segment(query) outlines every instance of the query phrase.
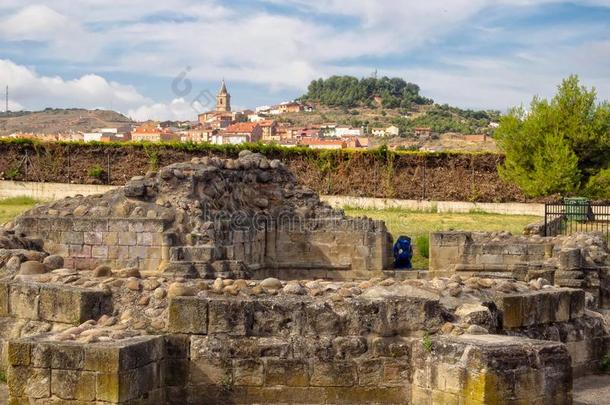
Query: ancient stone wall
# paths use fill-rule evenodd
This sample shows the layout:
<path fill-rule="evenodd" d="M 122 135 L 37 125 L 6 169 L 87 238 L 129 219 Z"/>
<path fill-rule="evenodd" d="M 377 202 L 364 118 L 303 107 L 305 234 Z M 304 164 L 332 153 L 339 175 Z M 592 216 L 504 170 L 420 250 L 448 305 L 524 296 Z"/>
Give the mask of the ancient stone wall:
<path fill-rule="evenodd" d="M 155 273 L 164 272 L 192 277 L 236 276 L 246 277 L 284 274 L 305 277 L 304 272 L 310 271 L 309 277 L 332 277 L 336 273 L 337 278 L 367 278 L 391 266 L 391 237 L 382 222 L 365 219 L 348 218 L 340 211 L 331 208 L 309 189 L 297 185 L 294 176 L 278 161 L 269 161 L 261 155 L 243 151 L 239 159 L 196 158 L 190 163 L 175 164 L 145 177 L 136 177 L 124 187 L 101 195 L 69 198 L 30 210 L 15 220 L 12 228 L 16 234 L 24 234 L 42 239 L 48 252 L 63 256 L 67 267 L 83 270 L 105 265 L 113 267 L 134 267 L 144 272 Z"/>
<path fill-rule="evenodd" d="M 514 277 L 520 280 L 528 280 L 542 277 L 551 282 L 564 287 L 582 288 L 593 295 L 600 306 L 609 307 L 608 261 L 609 253 L 608 244 L 603 234 L 585 233 L 568 236 L 542 237 L 538 235 L 514 236 L 508 233 L 481 233 L 453 231 L 432 233 L 430 243 L 430 273 L 437 275 L 450 275 L 456 273 L 468 275 L 493 275 L 501 277 Z"/>
<path fill-rule="evenodd" d="M 62 322 L 50 322 L 55 331 L 7 341 L 6 362 L 12 404 L 158 404 L 295 403 L 400 404 L 491 403 L 569 403 L 572 373 L 569 345 L 521 337 L 523 327 L 533 328 L 545 325 L 575 325 L 589 319 L 584 312 L 584 293 L 578 290 L 562 289 L 507 294 L 484 288 L 476 294 L 480 302 L 496 297 L 500 312 L 496 315 L 490 308 L 468 304 L 455 308 L 449 295 L 436 293 L 440 284 L 383 280 L 361 283 L 361 287 L 335 282 L 283 283 L 267 281 L 242 288 L 235 294 L 237 284 L 216 281 L 196 295 L 177 295 L 153 302 L 167 304 L 164 327 L 148 334 L 143 330 L 136 336 L 125 332 L 129 322 L 111 323 L 107 315 L 66 329 Z M 505 319 L 504 327 L 512 336 L 480 334 L 478 324 L 489 326 L 489 320 L 499 315 Z M 126 313 L 121 283 L 110 282 L 113 306 Z M 470 326 L 465 334 L 452 334 L 447 322 L 452 321 L 457 332 L 461 321 Z M 544 303 L 545 310 L 538 310 L 539 316 L 532 316 L 523 306 Z M 59 284 L 54 288 L 55 300 L 75 287 Z M 257 294 L 245 295 L 241 291 L 263 287 Z M 23 311 L 7 314 L 18 320 Z M 129 290 L 132 296 L 142 295 L 138 291 Z M 182 293 L 190 289 L 185 283 Z"/>

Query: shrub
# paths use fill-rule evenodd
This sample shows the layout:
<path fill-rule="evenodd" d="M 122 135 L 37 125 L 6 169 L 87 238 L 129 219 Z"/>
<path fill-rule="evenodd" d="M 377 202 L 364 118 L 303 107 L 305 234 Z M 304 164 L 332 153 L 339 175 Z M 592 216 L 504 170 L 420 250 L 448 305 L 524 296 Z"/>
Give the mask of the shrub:
<path fill-rule="evenodd" d="M 92 178 L 97 179 L 102 181 L 105 176 L 105 172 L 101 166 L 99 165 L 95 165 L 91 167 L 90 167 L 88 171 L 88 175 Z"/>
<path fill-rule="evenodd" d="M 429 258 L 429 235 L 421 235 L 416 238 L 415 245 L 417 249 L 417 250 L 422 257 Z"/>
<path fill-rule="evenodd" d="M 15 180 L 19 177 L 20 173 L 18 168 L 11 168 L 5 173 L 4 177 L 9 180 Z"/>

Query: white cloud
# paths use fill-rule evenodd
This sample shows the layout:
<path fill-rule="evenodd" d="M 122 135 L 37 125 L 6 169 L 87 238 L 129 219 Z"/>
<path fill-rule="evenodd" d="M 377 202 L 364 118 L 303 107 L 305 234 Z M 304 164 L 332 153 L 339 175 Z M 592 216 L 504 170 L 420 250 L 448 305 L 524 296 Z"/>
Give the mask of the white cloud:
<path fill-rule="evenodd" d="M 144 105 L 130 110 L 128 111 L 127 115 L 136 121 L 159 120 L 159 121 L 172 120 L 181 120 L 179 121 L 195 120 L 198 113 L 203 112 L 203 109 L 197 104 L 193 104 L 182 98 L 177 98 L 167 104 L 163 103 L 156 103 Z"/>
<path fill-rule="evenodd" d="M 532 93 L 544 94 L 569 73 L 581 73 L 585 79 L 600 86 L 600 94 L 610 98 L 610 90 L 605 87 L 609 77 L 607 43 L 592 41 L 606 31 L 605 25 L 584 26 L 520 27 L 513 32 L 494 25 L 497 18 L 505 13 L 523 15 L 554 3 L 569 3 L 565 0 L 376 0 L 261 0 L 238 4 L 213 0 L 90 0 L 83 2 L 68 0 L 2 0 L 0 6 L 0 41 L 37 41 L 45 45 L 40 56 L 47 63 L 52 62 L 79 72 L 100 72 L 109 77 L 118 72 L 145 76 L 157 81 L 151 86 L 170 91 L 172 78 L 191 65 L 190 80 L 215 81 L 224 76 L 229 81 L 259 85 L 269 90 L 289 89 L 299 93 L 311 79 L 332 74 L 351 73 L 360 76 L 379 68 L 381 74 L 398 74 L 421 85 L 423 93 L 443 102 L 466 106 L 502 108 L 531 98 Z M 75 80 L 41 76 L 21 66 L 31 73 L 34 85 L 23 85 L 18 102 L 28 108 L 46 103 L 67 103 L 110 106 L 144 117 L 186 118 L 189 108 L 189 97 L 172 96 L 176 99 L 166 104 L 147 99 L 134 88 L 109 81 L 98 75 L 86 74 Z M 435 55 L 434 48 L 460 30 L 473 30 L 472 43 L 462 43 Z M 476 54 L 468 49 L 484 43 L 489 46 L 506 41 L 519 46 L 505 51 Z M 416 67 L 399 67 L 396 60 L 408 61 L 419 54 L 433 54 L 432 59 Z M 261 3 L 276 3 L 292 12 L 277 13 L 261 7 Z M 585 0 L 578 4 L 610 6 L 610 0 Z M 396 58 L 389 69 L 374 61 L 387 57 Z M 37 60 L 24 45 L 24 60 Z M 42 85 L 43 98 L 37 98 L 37 85 Z M 338 26 L 333 23 L 337 17 L 343 17 Z M 372 62 L 364 66 L 363 57 Z"/>
<path fill-rule="evenodd" d="M 35 40 L 33 41 L 47 40 L 50 36 L 63 35 L 62 33 L 70 29 L 71 24 L 68 18 L 61 14 L 44 5 L 32 5 L 24 8 L 14 14 L 9 16 L 2 21 L 0 25 L 0 39 L 17 40 L 21 41 L 26 40 Z"/>
<path fill-rule="evenodd" d="M 108 107 L 112 106 L 117 109 L 124 111 L 136 105 L 152 102 L 148 98 L 143 96 L 133 87 L 106 80 L 102 77 L 94 74 L 88 74 L 72 80 L 66 80 L 58 76 L 41 76 L 35 70 L 16 64 L 9 60 L 0 60 L 0 78 L 10 87 L 9 92 L 10 99 L 15 107 L 24 106 L 31 108 L 43 108 L 47 106 L 64 107 L 82 107 L 87 108 Z"/>

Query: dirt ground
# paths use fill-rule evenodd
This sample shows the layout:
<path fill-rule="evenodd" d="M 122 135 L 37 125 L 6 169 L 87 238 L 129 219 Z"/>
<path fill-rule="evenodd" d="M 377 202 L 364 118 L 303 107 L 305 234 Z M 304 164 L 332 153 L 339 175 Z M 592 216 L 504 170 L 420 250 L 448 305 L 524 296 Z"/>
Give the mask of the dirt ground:
<path fill-rule="evenodd" d="M 574 405 L 595 405 L 610 404 L 610 375 L 593 375 L 574 380 L 573 387 L 573 393 Z"/>

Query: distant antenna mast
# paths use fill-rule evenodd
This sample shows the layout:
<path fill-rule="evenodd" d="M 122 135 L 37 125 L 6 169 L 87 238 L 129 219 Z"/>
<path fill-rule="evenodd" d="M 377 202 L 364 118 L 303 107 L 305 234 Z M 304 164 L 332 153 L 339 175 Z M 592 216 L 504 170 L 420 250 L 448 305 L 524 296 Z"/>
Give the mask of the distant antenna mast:
<path fill-rule="evenodd" d="M 8 116 L 9 110 L 8 104 L 9 100 L 9 87 L 7 84 L 6 89 L 5 95 L 6 97 L 6 107 L 5 111 Z"/>

